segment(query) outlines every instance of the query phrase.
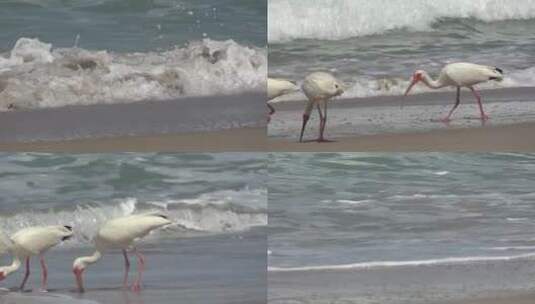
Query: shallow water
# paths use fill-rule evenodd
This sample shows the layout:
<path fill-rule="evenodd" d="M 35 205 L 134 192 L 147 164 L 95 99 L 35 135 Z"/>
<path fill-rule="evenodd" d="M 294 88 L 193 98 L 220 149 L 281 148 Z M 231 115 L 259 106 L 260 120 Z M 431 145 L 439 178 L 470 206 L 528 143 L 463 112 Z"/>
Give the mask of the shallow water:
<path fill-rule="evenodd" d="M 30 111 L 17 111 L 0 113 L 0 142 L 62 141 L 67 140 L 132 136 L 150 136 L 164 134 L 183 134 L 201 132 L 215 132 L 223 130 L 242 128 L 262 128 L 266 125 L 264 94 L 242 94 L 239 95 L 195 97 L 157 102 L 144 102 L 125 104 L 99 104 L 88 106 L 72 106 L 50 109 L 42 109 Z"/>
<path fill-rule="evenodd" d="M 121 288 L 123 272 L 123 258 L 121 252 L 108 252 L 98 263 L 87 268 L 84 275 L 86 292 L 80 295 L 75 289 L 74 277 L 71 270 L 73 260 L 78 256 L 91 254 L 91 247 L 75 248 L 55 248 L 46 257 L 49 268 L 49 292 L 45 294 L 37 291 L 40 283 L 40 271 L 38 261 L 34 260 L 32 268 L 32 275 L 26 287 L 27 291 L 21 294 L 16 288 L 22 279 L 23 270 L 10 277 L 1 284 L 10 288 L 11 292 L 0 291 L 0 299 L 6 303 L 29 303 L 34 304 L 49 303 L 68 304 L 85 303 L 122 304 L 177 303 L 177 299 L 189 303 L 265 303 L 266 287 L 266 234 L 264 228 L 255 228 L 246 232 L 159 241 L 139 248 L 146 258 L 146 270 L 144 274 L 144 288 L 139 294 Z M 137 274 L 135 258 L 131 256 L 130 283 Z"/>
<path fill-rule="evenodd" d="M 378 153 L 272 153 L 269 164 L 269 252 L 270 302 L 275 303 L 396 303 L 426 303 L 425 299 L 444 300 L 450 297 L 461 297 L 492 292 L 533 289 L 533 281 L 528 279 L 533 271 L 531 265 L 534 257 L 533 234 L 533 178 L 535 174 L 535 155 L 507 153 Z"/>
<path fill-rule="evenodd" d="M 385 154 L 347 153 L 282 153 L 271 155 L 269 165 L 269 198 L 271 267 L 312 267 L 326 265 L 439 260 L 449 258 L 512 256 L 533 253 L 531 232 L 533 228 L 532 214 L 534 154 L 463 154 L 419 153 Z"/>
<path fill-rule="evenodd" d="M 463 90 L 461 94 L 461 103 L 452 116 L 450 122 L 446 123 L 440 120 L 447 115 L 453 105 L 455 96 L 454 92 L 415 95 L 407 98 L 392 96 L 354 100 L 337 100 L 329 102 L 329 112 L 325 136 L 331 138 L 394 133 L 426 132 L 432 130 L 443 130 L 459 128 L 475 128 L 487 126 L 497 126 L 531 122 L 535 121 L 535 103 L 533 99 L 534 88 L 512 88 L 508 89 L 489 90 L 481 92 L 484 110 L 490 119 L 484 122 L 480 121 L 480 114 L 475 99 L 468 90 Z M 268 127 L 268 136 L 297 140 L 301 126 L 301 117 L 304 107 L 298 103 L 288 102 L 273 105 L 278 111 L 273 115 Z M 310 139 L 318 138 L 318 116 L 314 110 L 305 132 L 305 138 Z"/>

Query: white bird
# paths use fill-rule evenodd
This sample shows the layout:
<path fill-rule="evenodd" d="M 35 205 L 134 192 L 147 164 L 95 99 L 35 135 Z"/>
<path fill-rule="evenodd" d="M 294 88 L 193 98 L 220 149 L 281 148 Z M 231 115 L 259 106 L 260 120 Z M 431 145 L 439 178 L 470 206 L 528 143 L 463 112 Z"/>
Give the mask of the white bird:
<path fill-rule="evenodd" d="M 0 231 L 0 256 L 1 256 L 9 252 L 11 248 L 13 243 L 11 239 L 2 231 Z"/>
<path fill-rule="evenodd" d="M 26 272 L 23 280 L 20 286 L 20 290 L 23 290 L 28 278 L 30 274 L 30 260 L 32 256 L 39 255 L 42 272 L 42 276 L 41 291 L 47 291 L 47 286 L 48 270 L 44 259 L 44 255 L 48 249 L 55 246 L 61 242 L 72 237 L 73 234 L 71 226 L 37 226 L 22 229 L 17 232 L 10 238 L 2 237 L 2 247 L 12 253 L 13 257 L 13 263 L 9 266 L 0 267 L 0 280 L 4 279 L 10 274 L 19 269 L 21 265 L 21 260 L 25 260 Z"/>
<path fill-rule="evenodd" d="M 104 251 L 112 249 L 121 249 L 125 260 L 125 270 L 123 284 L 124 289 L 128 287 L 128 275 L 130 263 L 128 258 L 127 251 L 131 249 L 137 258 L 138 272 L 138 276 L 132 286 L 132 291 L 140 291 L 142 283 L 142 276 L 144 269 L 144 256 L 138 251 L 134 245 L 135 241 L 145 236 L 155 229 L 171 224 L 171 222 L 165 215 L 158 213 L 148 213 L 126 216 L 110 220 L 103 224 L 98 231 L 94 239 L 96 249 L 93 255 L 84 257 L 80 257 L 75 260 L 73 264 L 73 272 L 80 292 L 84 292 L 83 279 L 83 273 L 87 266 L 96 262 L 101 258 Z"/>
<path fill-rule="evenodd" d="M 460 91 L 461 87 L 465 87 L 469 88 L 477 99 L 481 117 L 483 121 L 489 118 L 484 112 L 479 92 L 474 87 L 474 85 L 492 80 L 503 81 L 503 72 L 500 68 L 468 63 L 453 63 L 445 66 L 441 71 L 437 80 L 433 80 L 428 74 L 428 73 L 422 70 L 418 70 L 414 72 L 411 82 L 405 93 L 405 97 L 407 95 L 415 84 L 422 81 L 428 88 L 436 89 L 449 86 L 453 86 L 457 88 L 456 102 L 446 117 L 440 120 L 446 122 L 450 121 L 451 116 L 460 103 Z"/>
<path fill-rule="evenodd" d="M 300 89 L 293 83 L 287 80 L 282 79 L 268 78 L 267 85 L 267 89 L 268 101 L 267 105 L 270 110 L 268 118 L 268 122 L 270 121 L 270 117 L 275 113 L 275 108 L 268 102 L 280 96 L 294 92 Z"/>
<path fill-rule="evenodd" d="M 320 123 L 319 136 L 317 140 L 319 142 L 327 142 L 324 138 L 324 131 L 327 119 L 327 101 L 333 97 L 343 94 L 344 90 L 344 85 L 331 74 L 323 72 L 315 72 L 308 75 L 303 82 L 302 88 L 308 100 L 303 116 L 302 128 L 299 141 L 302 142 L 304 131 L 314 105 L 317 107 L 320 118 Z M 321 108 L 323 105 L 323 113 Z"/>

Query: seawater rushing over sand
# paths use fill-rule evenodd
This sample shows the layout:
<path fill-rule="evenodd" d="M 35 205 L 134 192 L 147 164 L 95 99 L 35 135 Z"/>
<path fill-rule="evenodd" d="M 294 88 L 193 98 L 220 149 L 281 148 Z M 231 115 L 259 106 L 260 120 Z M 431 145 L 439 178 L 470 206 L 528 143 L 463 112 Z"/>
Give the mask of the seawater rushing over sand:
<path fill-rule="evenodd" d="M 270 303 L 334 303 L 434 303 L 444 300 L 510 291 L 528 291 L 533 288 L 533 281 L 529 279 L 534 269 L 533 222 L 533 183 L 535 155 L 529 154 L 499 153 L 397 153 L 278 153 L 270 155 L 269 170 L 269 293 Z"/>
<path fill-rule="evenodd" d="M 354 99 L 347 99 L 335 100 L 329 104 L 329 116 L 327 125 L 326 134 L 329 138 L 346 137 L 356 137 L 366 135 L 406 133 L 421 133 L 433 130 L 446 130 L 511 125 L 523 123 L 530 123 L 535 121 L 535 88 L 509 88 L 482 91 L 483 105 L 490 118 L 486 121 L 481 121 L 475 99 L 467 89 L 462 90 L 461 97 L 461 103 L 448 124 L 439 120 L 450 110 L 454 102 L 455 92 L 446 92 L 419 94 L 405 97 L 401 96 L 382 96 Z M 270 137 L 297 141 L 301 124 L 301 115 L 304 108 L 303 104 L 299 102 L 276 103 L 277 111 L 270 121 L 268 133 Z M 312 115 L 311 126 L 306 132 L 306 138 L 316 138 L 318 130 L 318 115 Z M 497 145 L 496 149 L 505 149 Z"/>

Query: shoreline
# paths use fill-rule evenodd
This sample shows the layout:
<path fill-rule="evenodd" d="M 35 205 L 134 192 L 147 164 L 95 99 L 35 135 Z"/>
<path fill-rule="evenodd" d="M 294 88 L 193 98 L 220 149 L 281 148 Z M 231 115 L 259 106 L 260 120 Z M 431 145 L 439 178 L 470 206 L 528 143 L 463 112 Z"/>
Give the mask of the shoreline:
<path fill-rule="evenodd" d="M 82 105 L 26 110 L 20 110 L 0 113 L 0 144 L 25 143 L 44 141 L 52 142 L 134 136 L 150 136 L 168 134 L 187 134 L 207 132 L 211 133 L 234 129 L 251 128 L 265 128 L 266 123 L 265 98 L 264 94 L 252 93 L 237 95 L 189 97 L 172 100 L 106 104 Z"/>
<path fill-rule="evenodd" d="M 298 302 L 330 303 L 338 301 L 346 303 L 373 303 L 396 304 L 403 303 L 432 304 L 516 304 L 533 303 L 533 298 L 528 302 L 533 293 L 532 285 L 529 280 L 532 275 L 533 267 L 531 259 L 487 262 L 464 264 L 452 264 L 353 269 L 300 271 L 286 272 L 268 272 L 268 283 L 270 287 L 268 297 L 270 303 L 284 303 L 288 299 Z"/>
<path fill-rule="evenodd" d="M 441 130 L 431 130 L 419 132 L 395 133 L 336 138 L 330 143 L 322 143 L 312 142 L 300 143 L 295 140 L 269 138 L 267 142 L 269 151 L 325 152 L 338 151 L 381 151 L 420 152 L 431 151 L 454 152 L 486 152 L 490 151 L 497 152 L 503 151 L 526 152 L 535 151 L 535 140 L 532 136 L 535 132 L 535 122 L 504 125 L 467 128 L 456 128 Z"/>
<path fill-rule="evenodd" d="M 265 303 L 266 286 L 265 271 L 266 260 L 264 254 L 266 249 L 267 236 L 263 228 L 234 233 L 162 240 L 157 243 L 144 243 L 139 249 L 147 257 L 147 266 L 144 276 L 144 286 L 140 293 L 122 289 L 123 258 L 120 250 L 108 250 L 100 261 L 88 268 L 84 277 L 86 290 L 83 294 L 77 291 L 72 272 L 72 261 L 75 257 L 86 255 L 93 250 L 92 246 L 56 249 L 45 256 L 49 267 L 49 293 L 38 292 L 40 280 L 40 265 L 34 261 L 31 265 L 31 275 L 24 293 L 18 290 L 22 269 L 18 274 L 10 276 L 2 282 L 2 287 L 10 289 L 0 291 L 0 303 L 41 304 L 134 304 L 151 303 L 174 304 L 179 299 L 185 303 L 230 304 L 260 304 Z M 133 282 L 136 272 L 134 260 L 131 258 L 132 266 L 129 277 L 129 284 Z"/>
<path fill-rule="evenodd" d="M 484 108 L 491 119 L 481 124 L 475 100 L 464 91 L 461 97 L 461 104 L 449 123 L 445 124 L 435 120 L 451 109 L 453 94 L 449 92 L 426 93 L 407 96 L 382 96 L 361 98 L 335 99 L 329 107 L 329 119 L 326 130 L 326 138 L 336 142 L 321 145 L 308 144 L 307 146 L 294 144 L 301 128 L 301 116 L 304 103 L 290 102 L 275 104 L 276 111 L 268 127 L 269 144 L 274 151 L 312 151 L 316 149 L 320 151 L 460 151 L 535 151 L 535 140 L 530 144 L 531 135 L 535 130 L 535 87 L 523 88 L 496 89 L 482 91 Z M 318 119 L 314 112 L 304 135 L 304 139 L 316 139 L 318 130 Z"/>
<path fill-rule="evenodd" d="M 265 128 L 260 128 L 241 128 L 224 130 L 220 131 L 164 134 L 133 136 L 126 136 L 67 140 L 0 143 L 0 150 L 6 152 L 74 152 L 78 153 L 109 152 L 196 152 L 200 151 L 207 152 L 230 152 L 234 151 L 253 152 L 257 152 L 264 151 L 266 146 L 265 136 L 266 132 Z"/>
<path fill-rule="evenodd" d="M 438 303 L 436 304 L 530 304 L 534 303 L 535 298 L 535 294 L 533 292 L 529 292 L 525 292 L 507 293 L 500 293 L 494 296 L 488 296 L 480 297 L 473 299 L 458 300 L 454 301 Z"/>

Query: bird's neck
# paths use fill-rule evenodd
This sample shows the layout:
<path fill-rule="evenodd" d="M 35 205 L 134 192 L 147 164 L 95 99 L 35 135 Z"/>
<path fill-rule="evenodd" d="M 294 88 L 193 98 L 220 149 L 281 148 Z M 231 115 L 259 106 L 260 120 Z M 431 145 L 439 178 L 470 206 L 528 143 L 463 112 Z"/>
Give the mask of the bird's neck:
<path fill-rule="evenodd" d="M 440 78 L 437 80 L 432 79 L 427 73 L 424 73 L 422 76 L 422 81 L 424 84 L 430 88 L 435 89 L 441 88 L 445 86 L 440 79 Z"/>
<path fill-rule="evenodd" d="M 101 252 L 97 250 L 96 250 L 93 255 L 84 257 L 81 258 L 81 261 L 85 264 L 92 264 L 98 261 L 102 256 Z"/>
<path fill-rule="evenodd" d="M 3 267 L 4 275 L 6 276 L 19 269 L 21 265 L 21 262 L 18 256 L 14 255 L 13 260 L 11 265 Z"/>

